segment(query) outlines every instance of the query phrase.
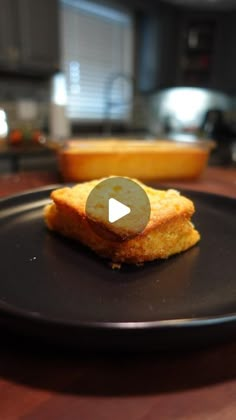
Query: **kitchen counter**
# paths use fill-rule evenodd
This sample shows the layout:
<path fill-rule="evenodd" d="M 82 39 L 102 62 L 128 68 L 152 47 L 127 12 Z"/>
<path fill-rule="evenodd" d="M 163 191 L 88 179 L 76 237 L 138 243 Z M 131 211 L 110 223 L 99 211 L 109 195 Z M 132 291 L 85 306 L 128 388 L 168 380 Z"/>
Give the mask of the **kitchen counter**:
<path fill-rule="evenodd" d="M 8 145 L 4 143 L 0 143 L 0 161 L 8 161 L 10 164 L 10 168 L 13 173 L 18 173 L 20 170 L 20 164 L 22 159 L 41 158 L 46 157 L 50 157 L 54 156 L 54 152 L 48 148 L 44 147 L 44 146 L 39 144 L 35 144 L 15 146 Z"/>
<path fill-rule="evenodd" d="M 57 347 L 48 349 L 31 347 L 14 338 L 4 337 L 2 334 L 0 353 L 0 420 L 20 419 L 25 420 L 111 420 L 127 419 L 132 420 L 200 420 L 236 420 L 236 339 L 231 343 L 200 350 L 162 353 L 127 355 L 91 354 L 93 353 L 81 354 L 77 352 L 61 352 Z M 171 187 L 194 189 L 227 195 L 236 198 L 236 169 L 208 168 L 202 178 L 196 181 L 188 182 L 171 183 Z M 55 184 L 61 181 L 55 173 L 21 173 L 13 175 L 0 176 L 0 196 L 4 196 L 49 184 Z"/>

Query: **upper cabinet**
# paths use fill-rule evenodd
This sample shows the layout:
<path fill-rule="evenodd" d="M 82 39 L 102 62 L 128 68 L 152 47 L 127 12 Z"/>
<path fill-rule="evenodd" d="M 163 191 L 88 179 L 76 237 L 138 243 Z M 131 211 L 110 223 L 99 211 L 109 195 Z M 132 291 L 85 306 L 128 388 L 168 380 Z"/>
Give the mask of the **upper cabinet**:
<path fill-rule="evenodd" d="M 136 20 L 137 35 L 136 44 L 136 62 L 137 84 L 137 89 L 143 92 L 154 92 L 160 89 L 176 85 L 177 75 L 177 60 L 179 40 L 179 14 L 177 9 L 168 5 L 159 5 L 155 13 L 140 13 Z"/>
<path fill-rule="evenodd" d="M 214 70 L 213 64 L 215 51 L 215 44 L 216 30 L 217 23 L 215 19 L 210 17 L 202 18 L 194 15 L 183 19 L 182 25 L 181 44 L 181 48 L 178 63 L 178 84 L 190 86 L 202 86 L 207 87 L 211 84 L 212 74 Z"/>
<path fill-rule="evenodd" d="M 20 57 L 19 56 L 19 35 L 18 20 L 17 13 L 16 0 L 0 0 L 0 69 L 7 70 L 14 70 L 18 65 Z"/>
<path fill-rule="evenodd" d="M 54 71 L 58 69 L 59 53 L 59 13 L 57 0 L 41 0 L 37 1 L 27 0 L 18 0 L 19 4 L 20 37 L 21 45 L 21 67 L 30 70 L 40 72 Z"/>
<path fill-rule="evenodd" d="M 236 11 L 225 12 L 200 10 L 194 11 L 184 8 L 167 5 L 159 5 L 154 13 L 140 13 L 137 23 L 138 35 L 136 51 L 137 89 L 147 93 L 165 88 L 177 86 L 196 87 L 218 90 L 230 94 L 236 94 L 236 55 L 235 51 L 236 39 Z"/>
<path fill-rule="evenodd" d="M 23 74 L 38 75 L 36 76 L 51 74 L 59 69 L 59 5 L 57 0 L 42 0 L 38 1 L 26 0 L 0 0 L 0 71 L 16 72 Z"/>
<path fill-rule="evenodd" d="M 213 68 L 211 84 L 212 88 L 218 89 L 231 94 L 236 94 L 236 56 L 235 52 L 236 38 L 236 12 L 230 12 L 222 15 L 218 22 L 216 35 L 215 42 L 215 53 L 213 59 Z"/>
<path fill-rule="evenodd" d="M 235 12 L 208 13 L 204 12 L 198 12 L 190 14 L 185 14 L 182 20 L 181 41 L 177 63 L 177 84 L 183 86 L 190 86 L 208 88 L 221 91 L 228 93 L 236 93 L 236 57 L 235 53 L 236 33 L 236 27 L 235 22 L 236 16 Z"/>

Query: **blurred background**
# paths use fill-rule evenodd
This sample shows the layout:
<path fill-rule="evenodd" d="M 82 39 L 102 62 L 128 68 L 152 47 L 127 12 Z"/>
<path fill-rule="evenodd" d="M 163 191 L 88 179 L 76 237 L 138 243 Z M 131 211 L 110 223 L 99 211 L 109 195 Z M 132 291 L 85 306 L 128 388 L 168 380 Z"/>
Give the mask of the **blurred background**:
<path fill-rule="evenodd" d="M 43 147 L 48 139 L 60 142 L 67 138 L 99 136 L 106 137 L 121 135 L 139 138 L 167 138 L 180 139 L 208 138 L 216 140 L 218 147 L 209 164 L 226 165 L 235 165 L 236 159 L 236 56 L 235 52 L 236 34 L 236 0 L 129 0 L 100 0 L 0 0 L 0 172 L 15 172 L 20 170 L 47 169 L 55 167 L 55 156 L 50 149 Z"/>

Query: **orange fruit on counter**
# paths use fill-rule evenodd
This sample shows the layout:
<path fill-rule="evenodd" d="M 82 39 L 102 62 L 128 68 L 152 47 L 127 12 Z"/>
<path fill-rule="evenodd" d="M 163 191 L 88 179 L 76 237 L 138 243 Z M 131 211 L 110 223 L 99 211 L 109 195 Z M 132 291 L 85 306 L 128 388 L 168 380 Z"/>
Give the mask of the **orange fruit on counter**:
<path fill-rule="evenodd" d="M 23 141 L 23 134 L 21 130 L 17 129 L 13 129 L 9 134 L 9 141 L 11 145 L 18 145 L 22 143 Z"/>

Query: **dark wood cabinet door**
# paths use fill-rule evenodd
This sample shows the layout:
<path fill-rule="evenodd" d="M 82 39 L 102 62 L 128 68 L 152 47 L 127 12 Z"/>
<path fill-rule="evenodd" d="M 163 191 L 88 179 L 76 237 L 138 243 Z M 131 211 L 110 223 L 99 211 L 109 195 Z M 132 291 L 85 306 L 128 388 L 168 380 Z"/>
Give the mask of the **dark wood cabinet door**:
<path fill-rule="evenodd" d="M 0 68 L 7 69 L 14 69 L 18 67 L 20 56 L 19 44 L 18 29 L 18 22 L 17 15 L 16 0 L 0 0 Z"/>
<path fill-rule="evenodd" d="M 140 33 L 136 43 L 137 47 L 136 56 L 139 58 L 136 60 L 137 74 L 137 88 L 143 92 L 154 92 L 160 89 L 176 86 L 177 70 L 177 54 L 179 42 L 179 20 L 176 8 L 172 8 L 167 5 L 163 5 L 158 7 L 158 12 L 151 14 L 147 14 L 141 15 L 137 21 L 137 29 Z"/>
<path fill-rule="evenodd" d="M 214 64 L 212 78 L 212 87 L 215 89 L 221 90 L 227 93 L 236 94 L 236 54 L 235 50 L 236 42 L 236 12 L 232 12 L 221 16 L 219 22 L 217 36 L 215 45 L 215 49 Z"/>
<path fill-rule="evenodd" d="M 32 0 L 18 0 L 20 34 L 21 54 L 21 68 L 38 73 L 54 73 L 59 67 L 59 5 L 57 0 L 40 0 L 36 1 Z"/>

